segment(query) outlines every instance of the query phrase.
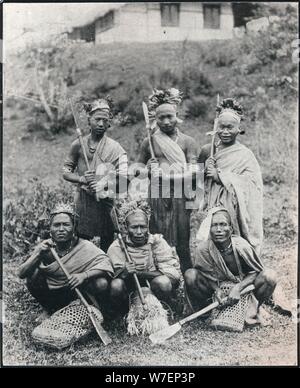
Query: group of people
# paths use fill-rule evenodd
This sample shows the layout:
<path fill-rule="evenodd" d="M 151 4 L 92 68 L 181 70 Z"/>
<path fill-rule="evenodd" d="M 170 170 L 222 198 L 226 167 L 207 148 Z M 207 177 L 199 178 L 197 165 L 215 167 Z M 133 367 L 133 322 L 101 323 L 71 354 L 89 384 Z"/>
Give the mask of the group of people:
<path fill-rule="evenodd" d="M 73 142 L 63 168 L 63 179 L 77 185 L 74 207 L 59 203 L 51 213 L 50 224 L 50 239 L 41 242 L 19 270 L 19 277 L 27 279 L 28 290 L 49 314 L 66 305 L 76 298 L 74 290 L 77 286 L 87 295 L 96 300 L 103 310 L 112 310 L 117 315 L 124 315 L 128 310 L 129 294 L 135 289 L 132 274 L 136 273 L 142 285 L 148 286 L 157 297 L 172 306 L 176 301 L 176 291 L 183 276 L 185 294 L 188 305 L 194 312 L 209 304 L 213 296 L 224 304 L 233 305 L 240 300 L 242 291 L 251 284 L 255 286 L 254 293 L 259 305 L 272 297 L 276 284 L 275 272 L 265 268 L 261 260 L 261 248 L 263 236 L 262 219 L 262 204 L 263 188 L 260 167 L 253 153 L 236 139 L 241 132 L 242 107 L 233 99 L 224 99 L 218 109 L 215 143 L 202 146 L 199 154 L 196 141 L 179 130 L 178 105 L 181 95 L 174 89 L 166 91 L 156 91 L 149 99 L 149 112 L 152 118 L 151 133 L 142 143 L 140 153 L 136 161 L 143 165 L 149 179 L 157 182 L 159 195 L 153 197 L 149 189 L 148 201 L 132 201 L 133 205 L 120 206 L 125 244 L 133 262 L 128 263 L 119 241 L 115 239 L 115 228 L 110 214 L 116 199 L 100 195 L 108 188 L 111 171 L 101 168 L 104 164 L 112 166 L 119 182 L 127 180 L 128 162 L 126 151 L 118 142 L 108 137 L 106 133 L 112 122 L 111 100 L 101 99 L 85 105 L 90 130 L 89 134 Z M 190 230 L 191 202 L 195 200 L 194 190 L 186 190 L 179 199 L 175 194 L 176 185 L 181 185 L 186 175 L 198 176 L 199 172 L 204 172 L 204 197 L 201 203 L 201 212 L 206 215 L 197 235 L 199 241 L 193 259 L 190 250 Z M 53 245 L 71 277 L 67 279 L 48 249 Z M 225 281 L 231 281 L 233 286 L 225 301 L 220 286 Z M 100 247 L 95 246 L 91 240 L 96 236 L 100 236 Z M 162 189 L 168 180 L 168 196 Z M 86 157 L 91 168 L 87 169 Z M 193 186 L 197 192 L 197 183 Z"/>

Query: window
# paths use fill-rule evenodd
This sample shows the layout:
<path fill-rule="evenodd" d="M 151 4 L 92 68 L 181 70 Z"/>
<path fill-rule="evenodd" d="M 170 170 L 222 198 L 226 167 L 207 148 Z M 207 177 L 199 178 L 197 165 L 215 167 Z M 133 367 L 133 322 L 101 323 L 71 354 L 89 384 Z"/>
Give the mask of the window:
<path fill-rule="evenodd" d="M 81 33 L 81 39 L 87 41 L 87 42 L 91 42 L 95 41 L 95 24 L 93 23 L 89 25 L 83 27 Z"/>
<path fill-rule="evenodd" d="M 169 3 L 165 4 L 160 4 L 161 10 L 161 25 L 164 27 L 174 27 L 179 26 L 179 12 L 180 4 L 176 3 Z"/>
<path fill-rule="evenodd" d="M 220 5 L 211 5 L 206 4 L 208 5 L 203 5 L 204 23 L 204 28 L 207 29 L 219 29 L 220 27 Z"/>
<path fill-rule="evenodd" d="M 98 24 L 100 31 L 103 31 L 112 28 L 114 24 L 114 11 L 111 11 L 99 19 Z"/>

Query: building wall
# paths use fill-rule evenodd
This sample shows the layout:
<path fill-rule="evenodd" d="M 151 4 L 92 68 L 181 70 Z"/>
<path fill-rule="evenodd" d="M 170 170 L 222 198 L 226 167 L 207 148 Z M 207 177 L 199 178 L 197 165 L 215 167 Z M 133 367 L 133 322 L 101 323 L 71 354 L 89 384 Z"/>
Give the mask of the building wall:
<path fill-rule="evenodd" d="M 115 10 L 115 18 L 114 27 L 103 32 L 97 31 L 97 21 L 96 24 L 96 43 L 129 42 L 150 42 L 173 41 L 181 41 L 186 39 L 195 41 L 211 39 L 228 39 L 233 37 L 233 32 L 234 22 L 231 3 L 221 3 L 220 29 L 203 29 L 203 4 L 199 2 L 180 3 L 179 27 L 165 27 L 161 26 L 161 15 L 159 3 L 140 3 L 128 4 L 118 10 Z"/>

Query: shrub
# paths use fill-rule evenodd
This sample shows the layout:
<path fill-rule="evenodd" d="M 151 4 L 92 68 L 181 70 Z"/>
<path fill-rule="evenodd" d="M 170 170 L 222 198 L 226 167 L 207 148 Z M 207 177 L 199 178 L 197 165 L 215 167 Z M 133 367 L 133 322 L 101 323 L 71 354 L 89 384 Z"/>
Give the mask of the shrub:
<path fill-rule="evenodd" d="M 3 211 L 4 224 L 3 229 L 3 252 L 6 259 L 12 257 L 27 254 L 39 238 L 48 238 L 48 225 L 47 220 L 50 211 L 58 201 L 73 201 L 73 194 L 70 186 L 62 183 L 59 191 L 52 191 L 47 185 L 35 179 L 30 182 L 31 184 L 29 189 L 19 189 L 15 195 L 11 194 L 12 198 L 4 200 Z"/>
<path fill-rule="evenodd" d="M 206 99 L 202 98 L 204 97 L 195 96 L 190 98 L 190 99 L 186 101 L 187 114 L 190 116 L 195 117 L 202 117 L 202 118 L 206 117 L 207 113 L 210 108 L 210 106 Z"/>
<path fill-rule="evenodd" d="M 195 66 L 189 66 L 183 70 L 182 76 L 180 80 L 180 88 L 184 95 L 184 98 L 191 98 L 195 96 L 210 96 L 214 94 L 214 89 L 212 83 L 208 77 L 204 74 L 202 70 L 200 70 L 198 66 L 194 67 Z"/>

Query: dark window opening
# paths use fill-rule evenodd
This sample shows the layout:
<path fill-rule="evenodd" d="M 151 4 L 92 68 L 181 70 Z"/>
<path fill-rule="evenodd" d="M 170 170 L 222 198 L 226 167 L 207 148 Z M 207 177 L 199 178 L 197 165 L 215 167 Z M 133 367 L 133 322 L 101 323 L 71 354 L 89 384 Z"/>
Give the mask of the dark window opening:
<path fill-rule="evenodd" d="M 180 4 L 176 3 L 169 3 L 165 4 L 160 4 L 161 12 L 161 26 L 166 27 L 174 27 L 179 26 L 179 20 Z"/>
<path fill-rule="evenodd" d="M 234 27 L 239 27 L 244 25 L 248 22 L 250 18 L 254 17 L 259 6 L 259 4 L 249 3 L 244 3 L 240 2 L 238 3 L 234 2 L 233 1 L 232 6 L 234 17 Z"/>
<path fill-rule="evenodd" d="M 220 18 L 221 10 L 220 5 L 210 4 L 206 4 L 208 5 L 203 5 L 204 25 L 204 29 L 219 29 L 220 27 Z"/>
<path fill-rule="evenodd" d="M 114 25 L 114 11 L 111 11 L 109 12 L 98 20 L 98 28 L 100 31 L 104 31 L 113 27 Z"/>
<path fill-rule="evenodd" d="M 95 24 L 93 23 L 87 26 L 82 29 L 82 40 L 85 40 L 87 42 L 94 42 L 95 40 Z"/>

